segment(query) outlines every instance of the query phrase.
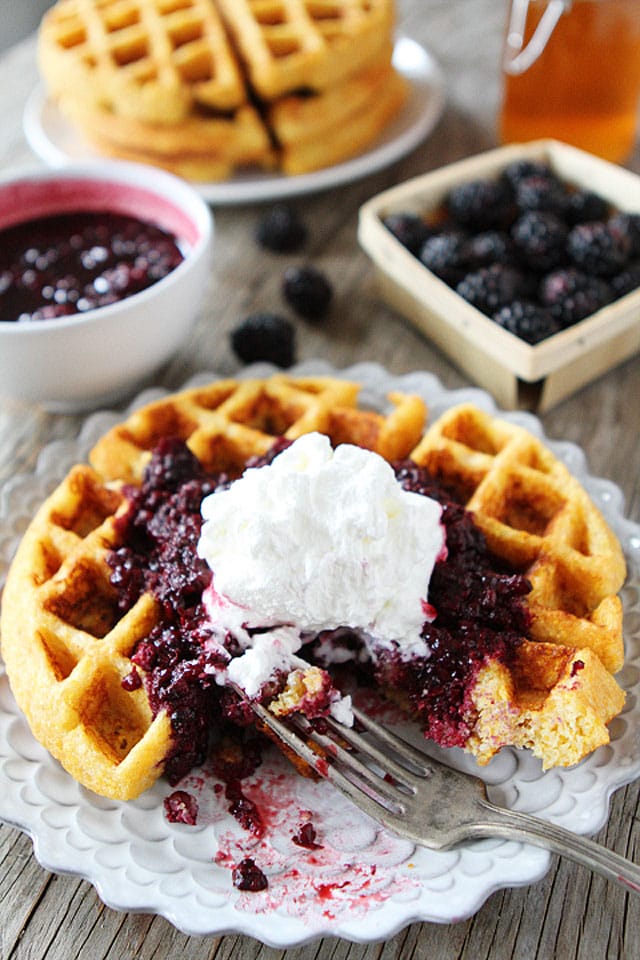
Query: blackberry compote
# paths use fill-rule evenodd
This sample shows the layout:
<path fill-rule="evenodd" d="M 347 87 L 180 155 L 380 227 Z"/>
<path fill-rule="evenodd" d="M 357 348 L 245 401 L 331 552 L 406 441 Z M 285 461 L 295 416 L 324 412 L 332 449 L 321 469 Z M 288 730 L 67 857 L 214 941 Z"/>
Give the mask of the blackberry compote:
<path fill-rule="evenodd" d="M 471 700 L 474 682 L 481 668 L 492 660 L 511 665 L 516 650 L 529 628 L 530 616 L 524 600 L 531 588 L 529 581 L 522 575 L 503 569 L 489 551 L 483 534 L 475 525 L 470 514 L 424 470 L 410 460 L 396 465 L 396 477 L 405 489 L 436 499 L 442 504 L 442 522 L 446 529 L 447 556 L 437 561 L 429 586 L 428 603 L 436 612 L 435 620 L 425 622 L 422 633 L 430 648 L 430 657 L 406 661 L 391 657 L 379 660 L 375 667 L 377 682 L 407 695 L 411 710 L 428 737 L 443 746 L 464 746 L 473 729 L 476 714 Z"/>
<path fill-rule="evenodd" d="M 216 728 L 228 742 L 214 752 L 214 769 L 224 781 L 231 811 L 247 829 L 259 836 L 262 828 L 259 814 L 242 791 L 242 779 L 252 773 L 259 762 L 259 748 L 254 740 L 238 740 L 239 729 L 251 724 L 253 718 L 232 693 L 215 683 L 214 676 L 228 661 L 208 651 L 219 648 L 208 643 L 210 636 L 202 595 L 211 577 L 196 551 L 201 527 L 200 505 L 203 497 L 219 486 L 233 482 L 226 475 L 208 476 L 183 442 L 165 438 L 154 451 L 141 488 L 128 490 L 129 508 L 116 522 L 121 545 L 108 558 L 122 611 L 129 610 L 143 592 L 151 592 L 158 601 L 160 616 L 148 636 L 138 641 L 130 659 L 142 669 L 152 711 L 167 710 L 173 729 L 173 748 L 165 769 L 174 782 L 203 759 L 211 730 Z M 426 600 L 437 616 L 423 625 L 423 636 L 432 651 L 428 658 L 404 659 L 382 651 L 373 668 L 379 683 L 408 695 L 412 712 L 429 736 L 444 745 L 464 745 L 473 725 L 472 690 L 478 671 L 492 658 L 508 663 L 528 628 L 528 613 L 523 600 L 530 588 L 526 578 L 499 568 L 470 514 L 419 467 L 409 461 L 396 465 L 397 481 L 406 489 L 440 501 L 448 554 L 437 562 Z M 247 463 L 257 468 L 268 463 L 289 443 L 279 439 L 265 457 Z M 229 653 L 233 653 L 233 638 L 229 637 Z M 312 654 L 312 642 L 304 650 Z"/>
<path fill-rule="evenodd" d="M 211 672 L 217 665 L 204 650 L 208 634 L 202 594 L 210 580 L 210 571 L 196 553 L 201 524 L 200 503 L 224 478 L 207 477 L 196 458 L 180 440 L 162 439 L 154 451 L 140 488 L 127 488 L 128 510 L 115 521 L 120 546 L 108 555 L 107 561 L 112 570 L 111 581 L 118 591 L 118 605 L 123 612 L 129 610 L 144 592 L 149 592 L 157 599 L 160 613 L 157 622 L 148 635 L 138 641 L 131 655 L 134 669 L 124 683 L 125 689 L 140 684 L 136 666 L 144 670 L 144 683 L 153 715 L 165 709 L 171 721 L 173 746 L 164 766 L 169 780 L 174 783 L 205 758 L 213 718 L 218 715 L 215 686 Z"/>
<path fill-rule="evenodd" d="M 268 881 L 265 875 L 252 858 L 245 858 L 233 868 L 232 875 L 232 881 L 234 886 L 238 889 L 244 892 L 259 892 L 268 888 Z"/>
<path fill-rule="evenodd" d="M 79 212 L 52 215 L 5 228 L 0 234 L 0 319 L 21 322 L 52 319 L 81 313 L 125 299 L 145 289 L 166 276 L 182 262 L 183 256 L 176 237 L 158 227 L 131 217 L 110 213 Z"/>

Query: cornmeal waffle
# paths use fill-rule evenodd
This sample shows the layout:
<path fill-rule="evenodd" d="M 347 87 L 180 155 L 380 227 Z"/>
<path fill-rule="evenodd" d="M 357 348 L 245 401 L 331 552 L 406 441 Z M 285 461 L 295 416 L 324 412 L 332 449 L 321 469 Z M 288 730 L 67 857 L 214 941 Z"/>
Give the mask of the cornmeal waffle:
<path fill-rule="evenodd" d="M 280 165 L 285 174 L 294 175 L 304 173 L 335 164 L 358 154 L 382 132 L 397 115 L 407 96 L 407 83 L 393 68 L 389 61 L 366 69 L 355 76 L 326 91 L 310 96 L 293 95 L 281 98 L 268 108 L 266 116 L 280 149 Z"/>
<path fill-rule="evenodd" d="M 244 104 L 229 115 L 210 116 L 199 114 L 187 117 L 170 125 L 163 123 L 154 124 L 127 117 L 117 116 L 111 112 L 95 110 L 74 100 L 61 100 L 59 105 L 62 112 L 78 125 L 85 137 L 105 155 L 160 166 L 188 179 L 196 181 L 221 180 L 228 178 L 239 167 L 253 166 L 270 170 L 276 163 L 275 153 L 271 140 L 256 108 L 250 104 Z"/>
<path fill-rule="evenodd" d="M 394 394 L 389 397 L 392 408 L 386 416 L 357 408 L 359 385 L 331 378 L 290 378 L 284 375 L 276 375 L 266 381 L 219 381 L 207 387 L 184 392 L 141 408 L 123 424 L 114 428 L 92 449 L 90 462 L 104 479 L 139 483 L 153 448 L 162 436 L 173 436 L 185 440 L 208 472 L 218 470 L 238 474 L 251 456 L 265 454 L 277 436 L 292 440 L 315 429 L 328 435 L 334 444 L 350 442 L 371 450 L 390 460 L 405 457 L 421 437 L 425 416 L 424 404 L 418 397 Z"/>
<path fill-rule="evenodd" d="M 612 676 L 623 665 L 622 606 L 618 594 L 626 574 L 624 556 L 616 538 L 580 484 L 538 439 L 521 427 L 491 417 L 469 404 L 449 410 L 430 429 L 411 456 L 470 509 L 492 552 L 511 569 L 525 574 L 533 586 L 526 601 L 532 616 L 531 639 L 520 647 L 512 674 L 496 663 L 482 673 L 473 696 L 479 713 L 475 734 L 468 747 L 483 762 L 505 743 L 530 747 L 546 766 L 575 763 L 597 744 L 609 742 L 605 723 L 622 708 L 624 697 Z"/>
<path fill-rule="evenodd" d="M 156 619 L 155 602 L 147 596 L 126 616 L 120 619 L 105 557 L 114 539 L 113 518 L 123 499 L 116 491 L 107 489 L 89 467 L 79 466 L 73 469 L 36 515 L 23 540 L 4 589 L 1 626 L 2 652 L 14 694 L 36 738 L 57 758 L 75 779 L 102 795 L 127 799 L 138 794 L 156 781 L 171 745 L 171 727 L 166 713 L 153 718 L 144 690 L 125 692 L 121 682 L 131 671 L 130 652 L 136 640 L 147 634 Z"/>
<path fill-rule="evenodd" d="M 356 409 L 358 385 L 326 378 L 292 380 L 282 375 L 267 381 L 225 381 L 170 397 L 137 411 L 126 423 L 107 434 L 91 453 L 92 466 L 75 467 L 37 513 L 19 548 L 4 589 L 1 625 L 2 651 L 13 692 L 35 735 L 77 780 L 102 795 L 124 799 L 136 796 L 159 776 L 170 746 L 170 725 L 164 712 L 153 718 L 143 690 L 125 691 L 121 682 L 132 670 L 130 655 L 137 641 L 148 634 L 157 618 L 156 604 L 147 594 L 124 616 L 119 615 L 106 557 L 117 542 L 114 520 L 124 500 L 114 481 L 138 482 L 157 439 L 169 435 L 184 438 L 208 470 L 239 473 L 250 456 L 266 452 L 279 434 L 292 439 L 315 428 L 328 433 L 336 443 L 349 439 L 389 457 L 405 456 L 420 438 L 425 410 L 419 398 L 394 396 L 388 416 Z"/>
<path fill-rule="evenodd" d="M 59 0 L 43 18 L 39 35 L 39 65 L 48 91 L 60 109 L 85 138 L 105 155 L 154 164 L 193 180 L 223 180 L 245 167 L 278 168 L 288 174 L 303 173 L 345 160 L 369 145 L 396 114 L 406 97 L 407 85 L 390 64 L 394 18 L 394 0 L 257 0 Z"/>
<path fill-rule="evenodd" d="M 269 100 L 299 90 L 321 91 L 361 71 L 377 58 L 392 34 L 394 23 L 394 0 L 218 0 L 218 5 L 236 43 L 247 69 L 252 87 L 262 99 Z"/>
<path fill-rule="evenodd" d="M 217 111 L 231 111 L 247 102 L 246 88 L 215 5 L 209 0 L 59 0 L 43 17 L 39 35 L 39 68 L 55 98 L 72 98 L 92 107 L 151 123 L 169 124 L 184 119 L 192 113 L 194 105 Z"/>
<path fill-rule="evenodd" d="M 14 694 L 35 735 L 79 782 L 102 795 L 123 799 L 136 796 L 160 775 L 171 746 L 171 724 L 162 710 L 154 718 L 143 686 L 125 689 L 122 682 L 131 674 L 133 650 L 159 620 L 157 602 L 145 592 L 125 615 L 120 612 L 106 556 L 119 545 L 117 517 L 126 507 L 123 485 L 138 484 L 157 440 L 169 436 L 184 439 L 207 470 L 239 475 L 249 457 L 266 453 L 277 436 L 293 439 L 314 429 L 329 434 L 333 443 L 354 442 L 393 460 L 410 456 L 433 466 L 440 478 L 463 494 L 498 555 L 532 577 L 534 628 L 544 638 L 522 641 L 513 670 L 493 661 L 482 668 L 472 693 L 478 719 L 466 746 L 483 762 L 504 744 L 528 745 L 548 765 L 572 763 L 608 739 L 606 724 L 623 706 L 624 696 L 611 674 L 622 658 L 620 604 L 614 595 L 624 578 L 624 562 L 617 542 L 580 486 L 535 438 L 468 407 L 446 414 L 423 438 L 425 408 L 419 397 L 392 394 L 385 415 L 357 407 L 359 385 L 332 378 L 292 378 L 282 374 L 266 380 L 222 381 L 165 398 L 141 408 L 94 446 L 88 466 L 76 466 L 40 509 L 22 540 L 6 581 L 0 621 L 3 657 Z M 307 676 L 296 673 L 275 704 L 278 711 L 295 709 L 296 690 L 307 696 L 322 688 L 322 678 L 314 667 Z M 559 642 L 550 633 L 558 627 Z"/>

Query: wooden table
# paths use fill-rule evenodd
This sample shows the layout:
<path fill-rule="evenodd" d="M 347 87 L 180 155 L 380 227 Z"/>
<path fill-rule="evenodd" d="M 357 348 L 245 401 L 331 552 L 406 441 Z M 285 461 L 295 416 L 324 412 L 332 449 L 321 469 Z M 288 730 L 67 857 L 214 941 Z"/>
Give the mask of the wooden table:
<path fill-rule="evenodd" d="M 282 952 L 243 936 L 188 938 L 158 916 L 121 914 L 104 907 L 91 885 L 74 877 L 50 875 L 37 864 L 29 838 L 6 825 L 0 826 L 0 950 L 3 960 L 92 958 L 214 958 L 218 960 L 296 958 L 300 960 L 422 958 L 479 960 L 606 957 L 632 960 L 640 955 L 640 901 L 567 862 L 555 862 L 545 879 L 529 887 L 495 892 L 473 918 L 452 926 L 415 923 L 386 942 L 361 945 L 330 939 Z M 333 278 L 337 305 L 326 325 L 298 325 L 298 359 L 322 357 L 340 368 L 360 359 L 380 361 L 394 374 L 419 369 L 434 371 L 449 389 L 467 384 L 464 378 L 427 342 L 377 300 L 370 264 L 356 242 L 357 210 L 363 201 L 392 184 L 495 144 L 495 123 L 499 94 L 499 57 L 504 5 L 493 0 L 399 0 L 403 30 L 430 48 L 447 76 L 448 102 L 443 118 L 426 143 L 392 168 L 332 192 L 301 198 L 298 206 L 312 227 L 309 256 Z M 217 238 L 209 298 L 195 331 L 158 381 L 174 389 L 196 371 L 206 369 L 229 375 L 239 368 L 229 345 L 228 332 L 247 312 L 279 303 L 278 283 L 283 261 L 258 249 L 251 236 L 260 208 L 250 206 L 216 210 Z M 610 478 L 623 488 L 629 517 L 640 520 L 640 451 L 638 424 L 640 393 L 640 358 L 634 358 L 542 417 L 548 436 L 572 440 L 584 447 L 592 473 Z M 0 484 L 17 472 L 31 469 L 41 448 L 52 439 L 75 436 L 82 419 L 4 403 L 0 407 Z M 25 100 L 36 83 L 35 44 L 31 37 L 0 58 L 0 168 L 4 171 L 35 163 L 22 134 L 21 121 Z M 633 784 L 613 795 L 609 822 L 598 839 L 620 853 L 639 860 L 638 789 Z M 640 152 L 638 148 L 627 165 L 640 173 Z"/>

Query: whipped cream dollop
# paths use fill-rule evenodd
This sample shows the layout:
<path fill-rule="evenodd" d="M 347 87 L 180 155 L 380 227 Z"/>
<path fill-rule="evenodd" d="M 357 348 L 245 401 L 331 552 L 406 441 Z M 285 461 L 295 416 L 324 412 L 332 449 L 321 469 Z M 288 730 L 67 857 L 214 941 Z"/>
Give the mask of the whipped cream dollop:
<path fill-rule="evenodd" d="M 446 551 L 440 505 L 431 498 L 401 488 L 390 465 L 379 455 L 347 443 L 333 449 L 327 436 L 312 432 L 296 440 L 268 465 L 247 469 L 240 479 L 204 498 L 201 509 L 204 521 L 197 551 L 212 570 L 212 581 L 204 598 L 213 634 L 221 643 L 231 635 L 244 651 L 227 665 L 228 678 L 241 686 L 249 696 L 255 696 L 276 669 L 296 667 L 296 650 L 315 634 L 347 627 L 359 632 L 374 658 L 379 650 L 397 650 L 401 656 L 428 655 L 428 647 L 421 635 L 422 624 L 433 615 L 426 599 L 434 563 Z"/>

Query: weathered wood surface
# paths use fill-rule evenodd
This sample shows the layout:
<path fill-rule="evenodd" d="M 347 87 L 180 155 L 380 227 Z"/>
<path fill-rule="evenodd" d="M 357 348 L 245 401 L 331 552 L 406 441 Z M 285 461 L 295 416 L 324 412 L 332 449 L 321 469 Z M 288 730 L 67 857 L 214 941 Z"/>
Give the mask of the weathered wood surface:
<path fill-rule="evenodd" d="M 455 925 L 414 924 L 385 943 L 358 945 L 330 939 L 287 951 L 268 948 L 247 937 L 190 938 L 178 933 L 166 920 L 144 915 L 122 915 L 103 906 L 93 888 L 78 878 L 48 875 L 35 860 L 30 839 L 4 824 L 0 828 L 0 954 L 4 960 L 73 960 L 76 956 L 96 960 L 166 960 L 180 956 L 226 960 L 393 960 L 486 960 L 529 960 L 611 958 L 631 960 L 640 956 L 640 900 L 570 864 L 555 862 L 545 879 L 529 887 L 496 892 L 473 918 Z M 308 256 L 332 277 L 336 290 L 336 308 L 326 326 L 299 326 L 299 359 L 321 357 L 340 367 L 361 359 L 380 361 L 395 374 L 419 368 L 434 371 L 448 388 L 466 385 L 465 379 L 417 333 L 377 301 L 371 268 L 356 244 L 357 209 L 363 201 L 391 184 L 495 144 L 495 121 L 499 95 L 498 59 L 505 5 L 494 0 L 399 0 L 402 29 L 428 46 L 441 64 L 447 79 L 448 103 L 444 117 L 427 142 L 395 167 L 333 192 L 302 198 L 299 204 L 313 230 Z M 178 387 L 196 370 L 207 369 L 230 375 L 238 368 L 228 344 L 228 331 L 247 311 L 279 303 L 278 287 L 282 261 L 259 250 L 251 238 L 259 208 L 250 206 L 216 211 L 217 239 L 211 282 L 212 295 L 191 338 L 159 379 L 165 387 Z M 640 519 L 640 450 L 638 420 L 640 397 L 640 359 L 634 358 L 542 417 L 548 436 L 572 440 L 584 447 L 592 473 L 612 479 L 622 487 L 629 517 Z M 25 100 L 37 81 L 33 38 L 0 57 L 0 170 L 14 169 L 35 164 L 20 128 Z M 48 415 L 39 410 L 6 403 L 0 405 L 0 482 L 33 467 L 40 449 L 53 439 L 76 436 L 80 418 Z M 613 796 L 609 821 L 598 840 L 639 861 L 638 785 L 632 785 Z M 638 148 L 627 165 L 640 173 L 640 152 Z"/>

